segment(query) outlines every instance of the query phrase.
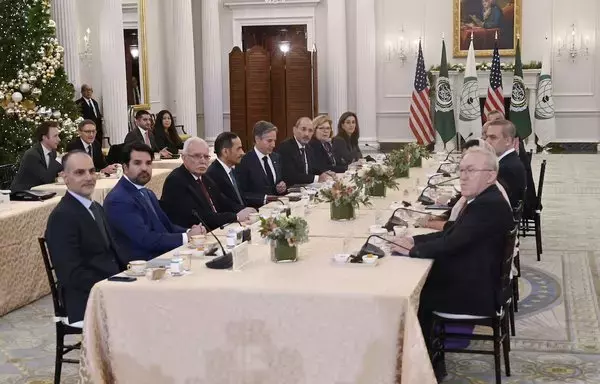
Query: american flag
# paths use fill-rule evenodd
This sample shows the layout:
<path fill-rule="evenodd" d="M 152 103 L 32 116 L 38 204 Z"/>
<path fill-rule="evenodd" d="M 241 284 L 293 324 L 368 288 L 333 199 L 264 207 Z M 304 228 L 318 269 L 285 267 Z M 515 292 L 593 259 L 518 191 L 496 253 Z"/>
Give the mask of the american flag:
<path fill-rule="evenodd" d="M 412 94 L 412 100 L 410 108 L 409 121 L 409 126 L 418 143 L 422 145 L 427 145 L 435 141 L 435 137 L 430 112 L 430 106 L 429 89 L 425 68 L 422 50 L 420 41 L 414 86 L 415 88 Z"/>
<path fill-rule="evenodd" d="M 484 106 L 485 116 L 487 116 L 491 111 L 496 110 L 505 115 L 504 99 L 502 85 L 502 75 L 500 69 L 500 59 L 498 49 L 497 39 L 496 41 L 493 54 L 492 65 L 490 75 L 490 84 L 488 90 L 487 97 Z"/>

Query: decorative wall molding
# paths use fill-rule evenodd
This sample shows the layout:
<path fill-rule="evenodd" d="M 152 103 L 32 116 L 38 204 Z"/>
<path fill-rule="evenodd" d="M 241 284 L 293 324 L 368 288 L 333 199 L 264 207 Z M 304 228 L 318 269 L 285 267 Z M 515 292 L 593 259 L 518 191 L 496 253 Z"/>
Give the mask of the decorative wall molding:
<path fill-rule="evenodd" d="M 248 0 L 230 0 L 222 4 L 226 7 L 232 10 L 243 8 L 263 8 L 263 12 L 265 7 L 273 8 L 275 7 L 279 8 L 296 7 L 315 7 L 322 0 L 287 0 L 283 2 L 277 3 L 268 3 L 264 1 Z"/>

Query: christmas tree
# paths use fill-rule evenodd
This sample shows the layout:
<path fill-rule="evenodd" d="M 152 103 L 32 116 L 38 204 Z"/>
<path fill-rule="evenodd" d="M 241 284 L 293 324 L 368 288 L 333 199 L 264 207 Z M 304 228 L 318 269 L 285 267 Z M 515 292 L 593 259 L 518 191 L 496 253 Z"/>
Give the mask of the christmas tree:
<path fill-rule="evenodd" d="M 58 121 L 62 127 L 61 139 L 63 144 L 73 136 L 80 118 L 80 112 L 73 99 L 74 87 L 69 82 L 62 64 L 63 50 L 55 36 L 56 23 L 50 18 L 50 0 L 0 0 L 0 19 L 2 23 L 0 30 L 0 164 L 14 163 L 33 142 L 33 131 L 42 121 L 53 120 Z"/>

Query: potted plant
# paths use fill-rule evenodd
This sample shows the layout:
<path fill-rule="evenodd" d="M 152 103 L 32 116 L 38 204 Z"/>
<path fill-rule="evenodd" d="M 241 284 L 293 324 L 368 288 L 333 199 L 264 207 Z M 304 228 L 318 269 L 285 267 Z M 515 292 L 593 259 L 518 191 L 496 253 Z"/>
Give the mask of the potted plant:
<path fill-rule="evenodd" d="M 410 163 L 410 167 L 421 167 L 423 158 L 427 159 L 431 157 L 430 153 L 425 146 L 414 143 L 410 143 L 406 145 L 405 150 L 409 155 Z"/>
<path fill-rule="evenodd" d="M 330 203 L 330 214 L 331 220 L 351 220 L 355 218 L 355 210 L 361 204 L 368 207 L 370 204 L 368 196 L 363 194 L 360 186 L 353 184 L 347 183 L 342 180 L 336 180 L 330 188 L 322 189 L 319 193 L 319 201 Z"/>
<path fill-rule="evenodd" d="M 357 185 L 364 188 L 366 195 L 376 197 L 386 197 L 386 188 L 397 188 L 398 184 L 395 178 L 393 169 L 384 165 L 378 164 L 374 164 L 370 166 L 362 169 L 353 177 L 353 179 Z"/>
<path fill-rule="evenodd" d="M 409 176 L 410 165 L 408 152 L 402 149 L 398 149 L 400 150 L 395 150 L 388 154 L 385 159 L 384 164 L 393 169 L 394 177 L 399 178 L 408 178 Z"/>
<path fill-rule="evenodd" d="M 293 262 L 297 260 L 298 254 L 297 245 L 308 241 L 308 223 L 302 218 L 295 216 L 285 217 L 280 217 L 260 218 L 260 235 L 271 240 L 271 260 L 275 262 Z"/>

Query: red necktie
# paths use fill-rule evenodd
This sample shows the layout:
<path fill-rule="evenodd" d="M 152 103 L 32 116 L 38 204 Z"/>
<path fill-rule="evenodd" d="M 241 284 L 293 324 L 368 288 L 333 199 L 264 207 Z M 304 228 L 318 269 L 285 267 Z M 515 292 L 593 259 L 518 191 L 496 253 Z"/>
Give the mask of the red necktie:
<path fill-rule="evenodd" d="M 144 134 L 144 139 L 145 145 L 146 143 L 149 147 L 150 145 L 150 143 L 148 131 L 145 131 Z"/>
<path fill-rule="evenodd" d="M 201 179 L 202 178 L 199 178 L 198 177 L 197 182 L 199 185 L 202 192 L 209 203 L 213 212 L 216 213 L 216 210 L 211 198 L 204 184 Z"/>

